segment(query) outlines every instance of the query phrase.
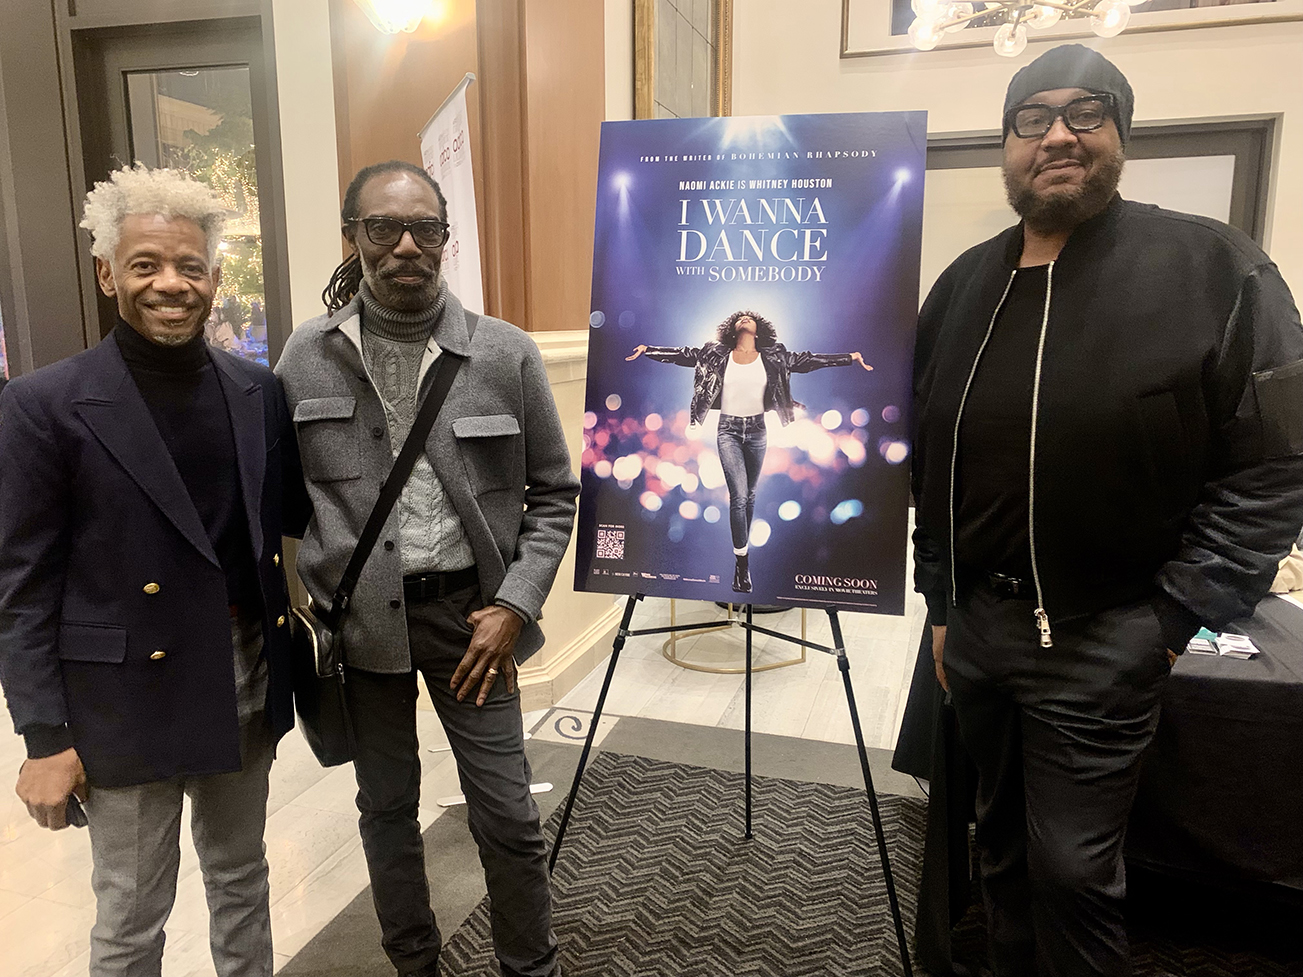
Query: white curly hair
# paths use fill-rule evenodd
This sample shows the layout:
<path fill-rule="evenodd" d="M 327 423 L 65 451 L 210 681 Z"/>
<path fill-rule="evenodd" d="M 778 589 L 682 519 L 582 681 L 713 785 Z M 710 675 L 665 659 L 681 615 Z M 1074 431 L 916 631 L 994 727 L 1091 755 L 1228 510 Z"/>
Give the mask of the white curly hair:
<path fill-rule="evenodd" d="M 212 190 L 180 170 L 162 168 L 152 169 L 140 163 L 111 172 L 108 180 L 97 182 L 86 198 L 81 226 L 92 235 L 92 254 L 111 263 L 119 241 L 122 222 L 130 214 L 160 215 L 166 218 L 186 218 L 197 224 L 206 235 L 210 263 L 216 263 L 219 245 L 230 212 Z"/>

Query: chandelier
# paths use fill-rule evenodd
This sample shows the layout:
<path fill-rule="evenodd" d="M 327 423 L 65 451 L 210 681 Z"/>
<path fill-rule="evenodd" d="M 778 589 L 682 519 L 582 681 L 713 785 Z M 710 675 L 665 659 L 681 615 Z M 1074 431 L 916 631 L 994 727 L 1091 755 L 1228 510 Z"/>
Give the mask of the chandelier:
<path fill-rule="evenodd" d="M 1027 47 L 1029 30 L 1045 30 L 1065 19 L 1089 19 L 1092 32 L 1101 37 L 1115 37 L 1128 26 L 1132 7 L 1146 0 L 1012 0 L 989 0 L 981 4 L 965 0 L 912 0 L 911 6 L 916 16 L 908 30 L 909 40 L 919 51 L 933 50 L 942 39 L 943 34 L 959 32 L 970 26 L 998 27 L 992 42 L 996 53 L 1006 57 L 1016 57 Z"/>

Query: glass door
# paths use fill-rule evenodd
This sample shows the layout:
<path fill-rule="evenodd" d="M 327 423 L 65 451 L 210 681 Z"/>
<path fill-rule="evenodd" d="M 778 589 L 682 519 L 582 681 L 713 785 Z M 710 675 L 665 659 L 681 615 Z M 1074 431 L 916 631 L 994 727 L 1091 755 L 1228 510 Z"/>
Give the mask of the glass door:
<path fill-rule="evenodd" d="M 209 344 L 269 365 L 289 334 L 288 303 L 277 291 L 286 278 L 276 258 L 281 240 L 269 201 L 278 185 L 268 178 L 273 170 L 261 58 L 261 39 L 257 26 L 236 20 L 223 27 L 152 27 L 130 35 L 87 36 L 75 44 L 87 187 L 104 178 L 111 169 L 137 161 L 149 166 L 181 169 L 213 189 L 231 211 L 219 252 L 223 275 L 205 331 Z M 101 337 L 117 322 L 113 304 L 97 297 Z M 98 112 L 88 108 L 96 98 L 104 100 Z"/>
<path fill-rule="evenodd" d="M 150 166 L 182 169 L 217 192 L 231 213 L 219 251 L 223 275 L 205 331 L 210 344 L 268 365 L 268 349 L 259 200 L 249 67 L 230 67 L 134 72 L 124 74 L 133 159 Z"/>

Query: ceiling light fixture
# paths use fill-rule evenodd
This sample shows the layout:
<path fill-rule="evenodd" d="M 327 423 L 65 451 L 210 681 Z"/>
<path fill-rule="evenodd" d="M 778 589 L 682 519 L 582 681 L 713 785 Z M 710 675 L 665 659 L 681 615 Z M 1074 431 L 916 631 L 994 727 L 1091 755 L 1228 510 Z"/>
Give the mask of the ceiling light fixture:
<path fill-rule="evenodd" d="M 946 34 L 960 32 L 970 26 L 997 27 L 993 43 L 996 53 L 1006 57 L 1016 57 L 1026 49 L 1029 30 L 1045 30 L 1065 19 L 1089 19 L 1092 30 L 1100 37 L 1115 37 L 1128 27 L 1132 7 L 1146 0 L 1047 0 L 1031 3 L 1026 0 L 987 0 L 982 9 L 976 11 L 972 2 L 948 2 L 944 0 L 911 0 L 915 18 L 908 30 L 909 39 L 917 50 L 927 51 L 936 48 Z"/>
<path fill-rule="evenodd" d="M 413 33 L 430 10 L 430 0 L 356 0 L 357 4 L 366 14 L 371 23 L 384 34 Z"/>

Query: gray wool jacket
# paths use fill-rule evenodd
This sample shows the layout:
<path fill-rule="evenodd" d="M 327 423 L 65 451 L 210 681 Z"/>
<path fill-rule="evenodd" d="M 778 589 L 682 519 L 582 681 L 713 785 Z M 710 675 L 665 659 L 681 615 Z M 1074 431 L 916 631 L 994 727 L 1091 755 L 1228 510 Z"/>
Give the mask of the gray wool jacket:
<path fill-rule="evenodd" d="M 428 389 L 440 348 L 466 357 L 426 443 L 426 453 L 460 519 L 473 549 L 484 601 L 506 603 L 528 617 L 514 651 L 521 663 L 545 642 L 537 620 L 569 541 L 579 487 L 540 353 L 527 333 L 499 319 L 482 315 L 471 340 L 462 304 L 450 293 L 422 365 L 421 395 Z M 327 607 L 394 459 L 383 404 L 368 375 L 361 351 L 360 300 L 356 298 L 336 314 L 311 319 L 293 332 L 275 369 L 283 383 L 298 437 L 305 479 L 314 510 L 298 554 L 297 568 L 315 604 Z M 395 674 L 411 670 L 396 507 L 359 579 L 342 632 L 348 665 L 371 671 Z"/>

